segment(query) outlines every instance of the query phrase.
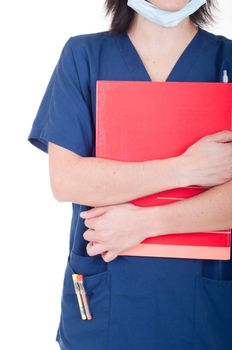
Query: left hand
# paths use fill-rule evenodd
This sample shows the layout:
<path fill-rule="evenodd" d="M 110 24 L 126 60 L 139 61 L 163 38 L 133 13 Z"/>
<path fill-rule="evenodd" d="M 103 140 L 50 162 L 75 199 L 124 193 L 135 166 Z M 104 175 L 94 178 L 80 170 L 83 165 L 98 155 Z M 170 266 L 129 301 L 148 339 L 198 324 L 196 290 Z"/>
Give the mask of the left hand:
<path fill-rule="evenodd" d="M 124 250 L 138 244 L 145 239 L 148 235 L 150 227 L 146 215 L 146 208 L 135 205 L 131 203 L 125 203 L 127 204 L 112 205 L 92 208 L 81 213 L 80 216 L 85 219 L 84 223 L 89 229 L 85 231 L 83 235 L 84 239 L 90 241 L 87 245 L 87 252 L 90 256 L 94 255 L 101 254 L 103 259 L 108 262 L 116 258 L 119 253 Z"/>

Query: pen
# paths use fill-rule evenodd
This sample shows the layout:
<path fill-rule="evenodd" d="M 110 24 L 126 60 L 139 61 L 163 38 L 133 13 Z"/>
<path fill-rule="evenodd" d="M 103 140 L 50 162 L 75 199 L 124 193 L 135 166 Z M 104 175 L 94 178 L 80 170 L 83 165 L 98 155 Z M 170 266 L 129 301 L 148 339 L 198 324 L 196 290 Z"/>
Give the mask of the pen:
<path fill-rule="evenodd" d="M 72 276 L 74 287 L 76 294 L 78 302 L 81 315 L 82 319 L 85 320 L 86 320 L 86 316 L 84 308 L 82 301 L 80 289 L 80 286 L 78 280 L 78 274 L 72 274 Z"/>
<path fill-rule="evenodd" d="M 86 314 L 88 320 L 91 320 L 92 318 L 92 316 L 90 312 L 88 302 L 86 293 L 85 288 L 83 282 L 84 276 L 80 274 L 77 277 L 79 283 L 80 289 L 80 291 L 84 305 Z"/>

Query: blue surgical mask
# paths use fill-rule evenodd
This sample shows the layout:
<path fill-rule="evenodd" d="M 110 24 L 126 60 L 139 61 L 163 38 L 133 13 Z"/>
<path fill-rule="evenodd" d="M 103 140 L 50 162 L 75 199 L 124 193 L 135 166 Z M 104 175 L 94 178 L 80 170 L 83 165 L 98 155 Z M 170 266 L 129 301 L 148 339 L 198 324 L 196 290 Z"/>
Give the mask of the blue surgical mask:
<path fill-rule="evenodd" d="M 206 0 L 191 0 L 183 7 L 179 10 L 173 11 L 162 10 L 156 6 L 144 0 L 128 0 L 127 5 L 133 9 L 139 14 L 151 21 L 159 25 L 166 27 L 172 27 L 176 26 L 183 20 L 187 17 L 195 12 L 203 5 L 208 1 Z"/>

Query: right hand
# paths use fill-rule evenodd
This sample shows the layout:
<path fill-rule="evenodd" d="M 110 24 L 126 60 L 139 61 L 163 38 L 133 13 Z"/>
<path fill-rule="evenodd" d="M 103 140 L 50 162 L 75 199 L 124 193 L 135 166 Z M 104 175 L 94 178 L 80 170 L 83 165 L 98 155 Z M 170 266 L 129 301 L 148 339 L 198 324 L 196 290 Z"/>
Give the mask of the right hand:
<path fill-rule="evenodd" d="M 210 187 L 222 184 L 232 179 L 232 131 L 226 130 L 203 137 L 188 148 L 180 157 L 187 162 L 188 181 L 186 181 L 192 185 L 206 186 Z"/>

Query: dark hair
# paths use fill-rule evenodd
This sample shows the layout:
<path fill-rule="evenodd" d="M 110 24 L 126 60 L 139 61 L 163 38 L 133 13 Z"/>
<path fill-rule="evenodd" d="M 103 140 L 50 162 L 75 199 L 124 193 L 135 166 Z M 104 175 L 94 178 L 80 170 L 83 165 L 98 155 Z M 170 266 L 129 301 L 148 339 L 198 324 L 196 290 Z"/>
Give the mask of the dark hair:
<path fill-rule="evenodd" d="M 105 0 L 105 12 L 106 16 L 111 13 L 112 17 L 110 28 L 110 31 L 114 33 L 121 33 L 127 31 L 132 21 L 133 17 L 135 11 L 131 7 L 127 6 L 127 0 Z M 196 25 L 200 27 L 215 22 L 215 19 L 212 13 L 212 9 L 217 9 L 215 0 L 207 0 L 207 3 L 202 6 L 194 13 L 190 17 L 191 21 Z"/>

